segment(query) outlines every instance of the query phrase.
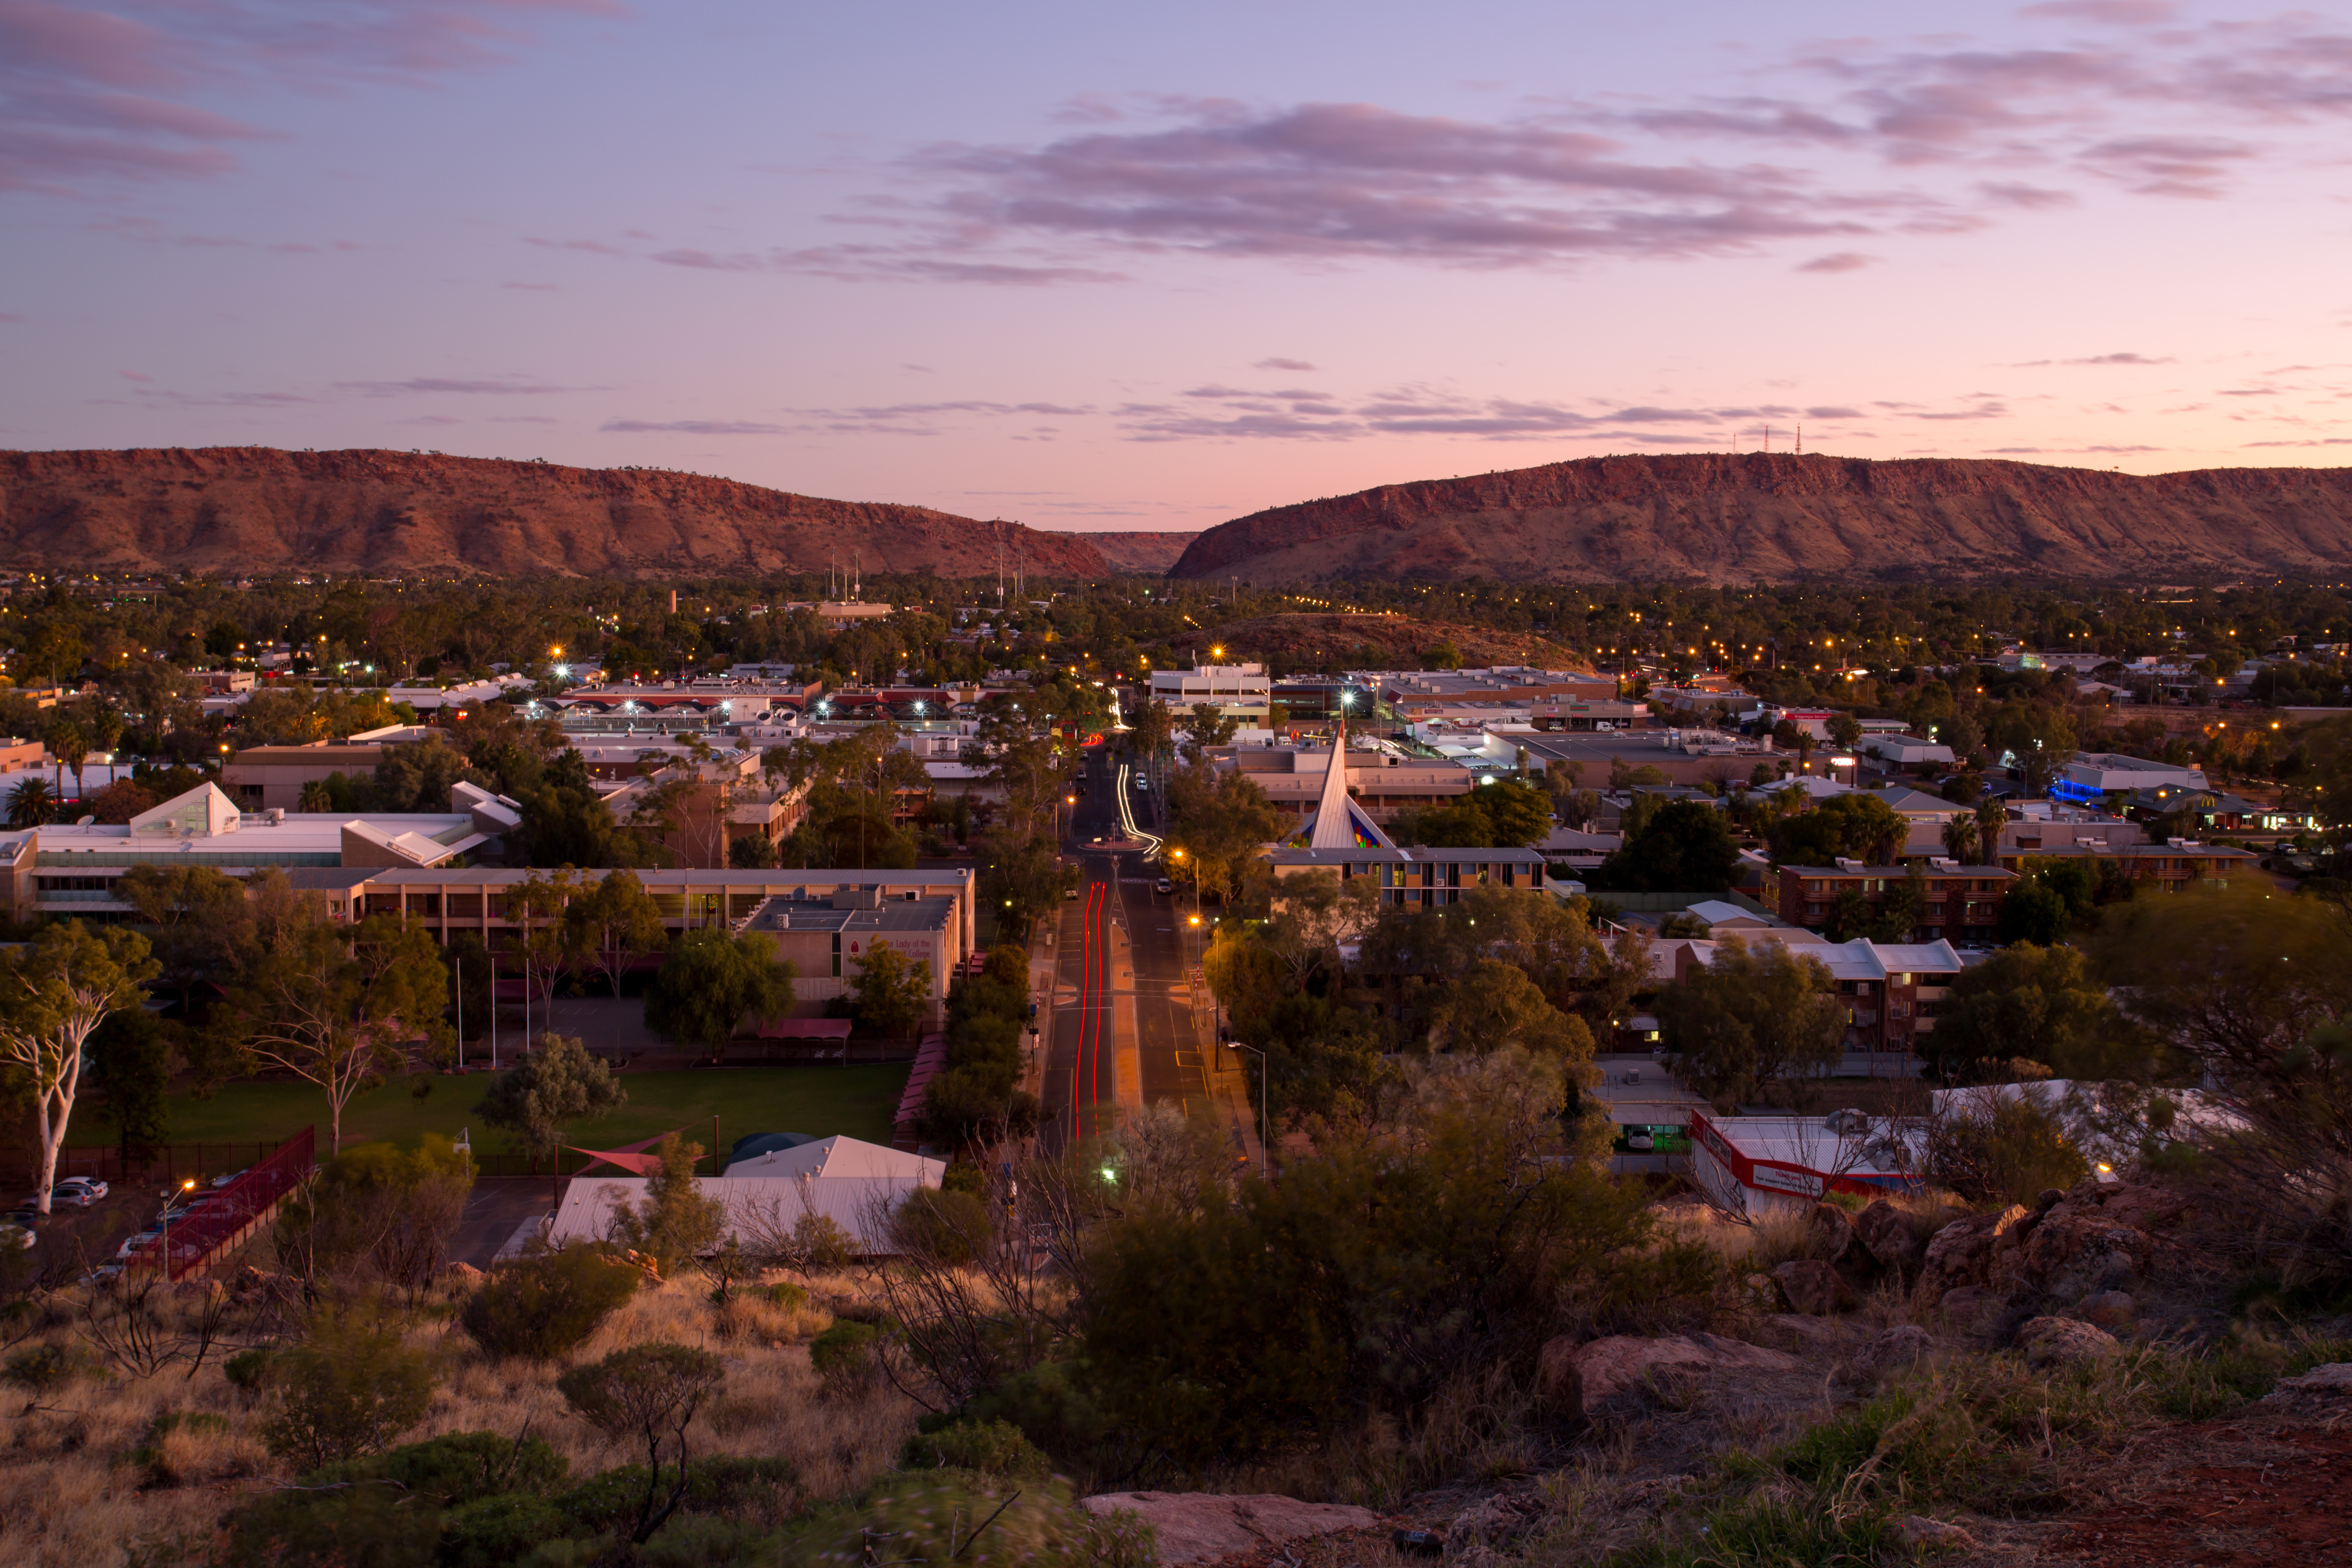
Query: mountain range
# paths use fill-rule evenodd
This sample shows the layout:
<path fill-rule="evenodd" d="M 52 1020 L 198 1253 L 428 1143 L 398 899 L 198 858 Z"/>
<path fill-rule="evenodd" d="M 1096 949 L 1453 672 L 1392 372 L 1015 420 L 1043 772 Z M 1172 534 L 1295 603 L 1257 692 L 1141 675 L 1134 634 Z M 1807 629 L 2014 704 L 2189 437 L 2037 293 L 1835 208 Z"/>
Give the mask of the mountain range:
<path fill-rule="evenodd" d="M 1617 456 L 1381 488 L 1260 511 L 1203 531 L 1171 570 L 1172 577 L 1269 584 L 1351 578 L 1532 582 L 1692 581 L 1719 584 L 2021 577 L 2181 583 L 2262 576 L 2328 577 L 2352 566 L 2352 468 L 2226 468 L 2146 476 L 1988 459 L 1861 460 L 1815 454 Z"/>
<path fill-rule="evenodd" d="M 248 576 L 306 571 L 377 574 L 754 575 L 859 564 L 867 572 L 934 572 L 942 577 L 980 577 L 1018 563 L 1032 576 L 1100 577 L 1114 571 L 1104 552 L 1081 536 L 966 518 L 918 506 L 823 500 L 692 473 L 656 468 L 597 469 L 384 450 L 294 451 L 253 447 L 0 452 L 0 564 L 41 569 L 214 571 Z"/>
<path fill-rule="evenodd" d="M 1724 584 L 2019 577 L 2187 583 L 2274 575 L 2328 578 L 2352 568 L 2352 468 L 2222 468 L 2147 476 L 1988 459 L 1868 460 L 1792 454 L 1618 456 L 1391 486 L 1263 510 L 1199 533 L 1058 532 L 902 504 L 825 500 L 675 469 L 591 468 L 396 451 L 224 447 L 0 453 L 0 565 L 47 570 L 206 571 L 252 575 L 303 571 L 391 574 L 757 575 L 838 566 L 979 578 L 1017 566 L 1036 578 L 1152 574 L 1263 585 L 1356 578 L 1535 582 L 1689 581 Z"/>

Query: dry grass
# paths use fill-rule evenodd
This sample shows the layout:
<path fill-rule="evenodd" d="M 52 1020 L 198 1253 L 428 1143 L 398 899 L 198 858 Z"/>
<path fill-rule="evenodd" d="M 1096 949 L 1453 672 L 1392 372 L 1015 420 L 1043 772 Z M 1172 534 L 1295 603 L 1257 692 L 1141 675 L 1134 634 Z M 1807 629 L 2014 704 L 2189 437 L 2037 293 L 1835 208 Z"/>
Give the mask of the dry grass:
<path fill-rule="evenodd" d="M 0 1466 L 0 1563 L 101 1568 L 133 1561 L 146 1566 L 205 1562 L 220 1520 L 244 1498 L 289 1478 L 287 1468 L 269 1456 L 257 1436 L 267 1405 L 226 1382 L 218 1348 L 192 1378 L 184 1363 L 145 1378 L 90 1371 L 41 1394 L 0 1389 L 5 1464 Z M 688 1431 L 694 1451 L 788 1458 L 811 1495 L 826 1498 L 859 1489 L 889 1467 L 912 1427 L 916 1408 L 885 1385 L 851 1403 L 821 1397 L 804 1342 L 833 1321 L 828 1311 L 740 1296 L 722 1310 L 709 1305 L 705 1280 L 690 1278 L 646 1289 L 607 1321 L 573 1359 L 588 1361 L 627 1344 L 662 1339 L 715 1351 L 727 1358 L 728 1382 Z M 426 1304 L 410 1332 L 412 1342 L 439 1351 L 441 1378 L 428 1415 L 403 1442 L 470 1429 L 515 1434 L 526 1426 L 565 1455 L 576 1475 L 643 1459 L 571 1415 L 554 1384 L 563 1367 L 490 1360 L 457 1328 L 446 1302 Z M 51 1298 L 51 1320 L 14 1350 L 46 1342 L 85 1353 L 65 1311 L 79 1300 L 75 1293 Z M 219 1423 L 186 1423 L 149 1441 L 158 1416 L 199 1412 Z M 842 1300 L 857 1293 L 847 1279 L 826 1281 L 824 1295 Z M 233 1320 L 230 1337 L 240 1340 L 250 1325 Z"/>

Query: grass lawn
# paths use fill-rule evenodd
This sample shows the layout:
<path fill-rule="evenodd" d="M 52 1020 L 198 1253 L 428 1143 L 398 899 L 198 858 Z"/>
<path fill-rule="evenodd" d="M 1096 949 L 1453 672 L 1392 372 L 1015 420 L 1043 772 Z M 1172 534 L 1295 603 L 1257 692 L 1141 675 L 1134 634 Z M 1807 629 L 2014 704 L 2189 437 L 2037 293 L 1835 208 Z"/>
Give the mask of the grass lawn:
<path fill-rule="evenodd" d="M 887 1145 L 910 1066 L 899 1063 L 838 1066 L 771 1066 L 622 1074 L 629 1102 L 613 1115 L 572 1128 L 570 1142 L 588 1147 L 611 1146 L 682 1128 L 692 1141 L 709 1143 L 712 1116 L 719 1117 L 722 1148 L 751 1132 L 797 1131 L 822 1137 L 839 1133 Z M 492 1079 L 481 1075 L 395 1079 L 348 1103 L 343 1128 L 345 1146 L 378 1139 L 410 1144 L 425 1131 L 450 1135 L 465 1126 L 485 1153 L 507 1149 L 503 1135 L 487 1130 L 472 1109 Z M 169 1102 L 169 1141 L 178 1142 L 277 1140 L 315 1122 L 322 1143 L 327 1136 L 328 1107 L 324 1092 L 307 1083 L 270 1081 L 226 1084 L 209 1100 L 176 1095 Z M 76 1146 L 110 1145 L 115 1136 L 109 1120 L 94 1107 L 76 1111 L 68 1142 Z M 411 1090 L 421 1082 L 432 1090 L 420 1100 Z"/>

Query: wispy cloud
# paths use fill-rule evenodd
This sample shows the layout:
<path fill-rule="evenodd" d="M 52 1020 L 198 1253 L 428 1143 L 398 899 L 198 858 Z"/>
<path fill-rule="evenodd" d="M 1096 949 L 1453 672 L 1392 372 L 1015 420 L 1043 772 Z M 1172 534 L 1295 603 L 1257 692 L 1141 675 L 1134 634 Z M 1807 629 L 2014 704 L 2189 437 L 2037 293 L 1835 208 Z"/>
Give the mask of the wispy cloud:
<path fill-rule="evenodd" d="M 1683 259 L 1832 244 L 1795 266 L 1821 274 L 1853 270 L 1874 259 L 1864 239 L 1960 233 L 2076 203 L 2103 187 L 2146 198 L 2213 200 L 2266 160 L 2332 156 L 2326 136 L 2297 149 L 2291 135 L 2352 117 L 2352 34 L 2301 14 L 2190 26 L 2156 0 L 2063 0 L 2022 12 L 2029 24 L 2095 35 L 2008 47 L 1851 40 L 1789 54 L 1749 73 L 1780 91 L 1652 103 L 1545 100 L 1517 117 L 1484 120 L 1417 115 L 1377 103 L 1258 104 L 1168 96 L 1086 100 L 1057 117 L 1071 131 L 1034 144 L 936 143 L 905 160 L 902 189 L 838 218 L 877 237 L 858 244 L 726 255 L 675 249 L 657 258 L 677 266 L 804 271 L 860 279 L 1047 283 L 1117 280 L 1134 256 L 1197 255 L 1318 267 L 1381 260 L 1482 268 L 1571 267 L 1598 258 Z"/>
<path fill-rule="evenodd" d="M 74 192 L 110 184 L 208 178 L 234 168 L 238 146 L 275 135 L 247 107 L 268 87 L 308 92 L 341 89 L 362 81 L 426 83 L 496 61 L 529 45 L 534 26 L 562 15 L 619 15 L 617 0 L 104 0 L 85 6 L 51 0 L 0 0 L 0 191 Z M 236 115 L 211 106 L 214 100 L 240 103 Z"/>
<path fill-rule="evenodd" d="M 788 433 L 786 426 L 764 422 L 714 420 L 647 421 L 633 419 L 614 419 L 601 426 L 600 430 L 606 433 L 645 433 L 689 434 L 702 436 L 770 436 Z"/>
<path fill-rule="evenodd" d="M 403 380 L 383 381 L 348 381 L 332 384 L 336 391 L 368 396 L 386 396 L 431 394 L 473 395 L 547 395 L 590 389 L 571 387 L 502 377 L 471 379 L 458 378 L 415 377 Z"/>

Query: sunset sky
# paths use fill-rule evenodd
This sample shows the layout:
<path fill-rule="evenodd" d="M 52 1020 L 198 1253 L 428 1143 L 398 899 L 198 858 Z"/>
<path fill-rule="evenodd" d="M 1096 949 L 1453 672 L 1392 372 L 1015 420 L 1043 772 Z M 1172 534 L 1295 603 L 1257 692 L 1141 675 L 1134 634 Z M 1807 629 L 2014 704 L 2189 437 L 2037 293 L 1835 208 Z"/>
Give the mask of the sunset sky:
<path fill-rule="evenodd" d="M 361 446 L 696 469 L 802 491 L 1082 529 L 1199 528 L 1266 506 L 1381 484 L 1617 452 L 1783 447 L 1882 458 L 2000 456 L 2138 471 L 2352 461 L 2352 8 L 2263 11 L 2125 0 L 1994 6 L 1673 0 L 1627 5 L 1193 0 L 1180 5 L 566 0 L 0 0 L 0 447 Z"/>

